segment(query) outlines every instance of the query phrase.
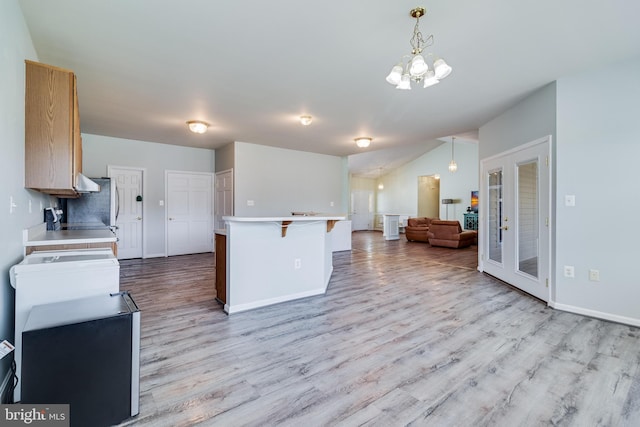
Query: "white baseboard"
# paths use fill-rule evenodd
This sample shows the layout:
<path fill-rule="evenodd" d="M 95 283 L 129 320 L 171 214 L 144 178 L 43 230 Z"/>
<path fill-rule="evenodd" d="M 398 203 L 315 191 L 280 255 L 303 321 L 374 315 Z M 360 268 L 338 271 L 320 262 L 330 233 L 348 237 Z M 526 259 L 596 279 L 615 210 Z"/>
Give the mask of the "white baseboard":
<path fill-rule="evenodd" d="M 554 301 L 549 301 L 548 305 L 555 309 L 600 319 L 614 322 L 633 326 L 640 327 L 640 319 L 617 315 L 613 314 L 570 305 L 558 303 Z"/>
<path fill-rule="evenodd" d="M 307 297 L 321 295 L 325 294 L 326 288 L 321 288 L 299 293 L 287 295 L 285 296 L 272 298 L 256 301 L 250 303 L 231 306 L 227 303 L 224 307 L 225 312 L 229 314 L 236 313 L 279 303 Z"/>
<path fill-rule="evenodd" d="M 154 254 L 146 254 L 142 257 L 145 258 L 156 258 L 165 257 L 167 256 L 163 253 L 158 253 Z"/>
<path fill-rule="evenodd" d="M 13 378 L 12 372 L 11 368 L 9 368 L 3 379 L 2 383 L 0 385 L 0 403 L 3 404 L 8 402 L 8 398 L 9 398 L 8 394 L 10 382 Z"/>

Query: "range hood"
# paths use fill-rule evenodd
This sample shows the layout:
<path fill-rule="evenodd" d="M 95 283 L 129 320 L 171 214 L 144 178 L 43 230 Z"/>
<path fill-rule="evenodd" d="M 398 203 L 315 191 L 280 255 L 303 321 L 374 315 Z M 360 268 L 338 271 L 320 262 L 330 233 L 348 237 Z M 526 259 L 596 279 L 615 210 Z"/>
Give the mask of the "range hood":
<path fill-rule="evenodd" d="M 79 193 L 83 193 L 100 192 L 101 189 L 100 185 L 80 173 L 78 173 L 76 177 L 76 186 L 75 190 Z"/>

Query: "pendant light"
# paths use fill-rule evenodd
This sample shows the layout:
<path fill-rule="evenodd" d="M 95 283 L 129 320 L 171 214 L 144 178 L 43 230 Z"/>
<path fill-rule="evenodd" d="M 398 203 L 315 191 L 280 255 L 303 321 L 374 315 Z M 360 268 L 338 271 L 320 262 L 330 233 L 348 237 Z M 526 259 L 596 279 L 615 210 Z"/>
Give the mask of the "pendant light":
<path fill-rule="evenodd" d="M 448 169 L 451 173 L 455 173 L 456 172 L 458 167 L 457 164 L 454 159 L 454 146 L 455 136 L 452 136 L 452 143 L 451 147 L 452 151 L 451 160 L 449 164 Z"/>

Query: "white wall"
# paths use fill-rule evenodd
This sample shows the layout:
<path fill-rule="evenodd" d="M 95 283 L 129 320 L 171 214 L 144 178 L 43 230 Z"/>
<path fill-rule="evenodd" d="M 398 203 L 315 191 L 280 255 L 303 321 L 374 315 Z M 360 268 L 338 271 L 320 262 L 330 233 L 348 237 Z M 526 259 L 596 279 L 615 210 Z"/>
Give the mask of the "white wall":
<path fill-rule="evenodd" d="M 7 339 L 14 343 L 14 293 L 9 282 L 9 267 L 21 261 L 23 255 L 22 230 L 43 222 L 43 213 L 39 206 L 48 207 L 55 199 L 34 191 L 24 189 L 24 121 L 25 59 L 37 60 L 37 56 L 22 14 L 18 2 L 14 0 L 2 0 L 0 4 L 0 144 L 2 151 L 0 158 L 1 181 L 0 186 L 0 200 L 2 204 L 0 211 L 0 221 L 2 228 L 0 235 L 0 330 L 0 340 Z M 0 362 L 0 384 L 8 371 L 11 359 L 7 357 Z M 9 201 L 12 196 L 17 206 L 12 214 L 9 213 Z M 29 213 L 29 201 L 32 207 Z"/>
<path fill-rule="evenodd" d="M 459 203 L 449 205 L 448 212 L 450 220 L 459 220 L 462 226 L 466 209 L 470 205 L 471 191 L 478 190 L 479 183 L 478 166 L 478 144 L 469 142 L 455 141 L 455 159 L 458 166 L 458 171 L 454 173 L 448 172 L 448 166 L 451 159 L 451 143 L 446 143 L 432 150 L 415 160 L 383 176 L 378 180 L 384 184 L 384 190 L 377 190 L 377 212 L 384 213 L 396 213 L 417 216 L 418 202 L 418 176 L 440 174 L 440 199 L 446 198 L 459 199 Z M 440 205 L 440 219 L 446 219 L 446 205 Z"/>
<path fill-rule="evenodd" d="M 640 259 L 640 248 L 637 237 L 638 233 L 633 222 L 634 214 L 640 211 L 640 193 L 638 181 L 638 162 L 640 152 L 640 58 L 621 63 L 607 64 L 604 68 L 561 79 L 557 83 L 557 188 L 556 235 L 556 301 L 597 315 L 606 314 L 617 320 L 616 316 L 633 319 L 640 325 L 640 286 L 635 263 Z M 564 265 L 575 266 L 575 279 L 565 278 L 561 272 Z M 600 282 L 593 282 L 588 280 L 588 269 L 600 270 Z M 576 207 L 564 207 L 564 195 L 576 195 Z"/>
<path fill-rule="evenodd" d="M 640 58 L 621 63 L 607 64 L 604 68 L 566 77 L 544 87 L 480 128 L 480 159 L 493 155 L 546 135 L 552 135 L 554 148 L 552 158 L 554 186 L 552 192 L 552 257 L 553 281 L 551 305 L 557 308 L 640 326 L 640 288 L 633 266 L 640 256 L 631 219 L 640 207 L 634 167 L 640 155 L 640 131 L 637 123 L 640 116 Z M 564 207 L 564 195 L 576 195 L 576 207 Z M 575 266 L 575 278 L 564 278 L 563 271 L 564 265 Z M 600 282 L 593 282 L 588 280 L 589 269 L 600 270 Z M 625 214 L 616 216 L 618 210 Z"/>
<path fill-rule="evenodd" d="M 235 215 L 251 217 L 268 216 L 288 216 L 293 211 L 309 211 L 334 214 L 347 214 L 346 204 L 348 187 L 348 174 L 346 168 L 346 158 L 271 147 L 241 142 L 235 142 L 234 190 L 235 194 L 234 201 Z M 254 202 L 254 206 L 248 206 L 249 199 Z"/>
<path fill-rule="evenodd" d="M 145 181 L 145 191 L 143 205 L 143 212 L 146 228 L 146 233 L 143 237 L 144 241 L 145 257 L 165 256 L 165 207 L 159 205 L 159 201 L 165 199 L 165 170 L 200 172 L 214 172 L 215 152 L 211 150 L 124 139 L 88 134 L 83 134 L 83 173 L 89 177 L 107 176 L 107 165 L 142 168 L 146 170 Z"/>

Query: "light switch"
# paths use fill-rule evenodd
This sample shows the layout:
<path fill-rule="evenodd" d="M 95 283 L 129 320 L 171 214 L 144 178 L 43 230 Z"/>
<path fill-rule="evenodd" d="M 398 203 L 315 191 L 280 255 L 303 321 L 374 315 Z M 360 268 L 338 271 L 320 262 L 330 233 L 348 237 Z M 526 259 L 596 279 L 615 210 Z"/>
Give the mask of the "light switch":
<path fill-rule="evenodd" d="M 164 206 L 164 200 L 159 200 L 159 206 Z"/>
<path fill-rule="evenodd" d="M 254 206 L 255 202 L 254 204 L 254 200 L 247 200 L 247 206 Z"/>
<path fill-rule="evenodd" d="M 565 206 L 570 207 L 576 206 L 575 205 L 575 195 L 565 195 Z"/>

